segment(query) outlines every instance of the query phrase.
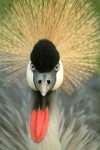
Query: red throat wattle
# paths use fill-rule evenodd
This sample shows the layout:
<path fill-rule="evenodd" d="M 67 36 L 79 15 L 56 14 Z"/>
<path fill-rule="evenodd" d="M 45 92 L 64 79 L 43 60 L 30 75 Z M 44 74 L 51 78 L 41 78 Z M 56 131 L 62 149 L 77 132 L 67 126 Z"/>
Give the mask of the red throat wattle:
<path fill-rule="evenodd" d="M 34 141 L 37 142 L 41 142 L 43 139 L 46 133 L 48 125 L 48 119 L 49 119 L 48 115 L 49 117 L 48 112 L 48 108 L 47 106 L 44 110 L 40 110 L 40 108 L 37 109 L 39 110 L 33 110 L 31 115 L 30 122 L 30 129 L 31 135 Z"/>

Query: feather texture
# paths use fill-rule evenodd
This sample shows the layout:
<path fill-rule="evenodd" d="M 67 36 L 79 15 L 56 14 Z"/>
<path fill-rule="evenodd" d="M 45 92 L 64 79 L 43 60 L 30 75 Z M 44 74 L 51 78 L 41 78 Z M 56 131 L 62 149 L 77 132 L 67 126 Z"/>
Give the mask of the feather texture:
<path fill-rule="evenodd" d="M 13 6 L 12 6 L 10 11 L 5 8 L 5 12 L 7 13 L 6 17 L 2 20 L 2 15 L 0 21 L 0 71 L 4 70 L 8 72 L 10 76 L 5 79 L 5 83 L 8 85 L 21 78 L 25 75 L 26 71 L 26 67 L 29 61 L 29 57 L 32 50 L 35 44 L 41 39 L 47 39 L 52 41 L 56 47 L 59 53 L 64 66 L 65 73 L 63 86 L 70 95 L 74 91 L 72 84 L 76 86 L 80 85 L 79 79 L 84 81 L 88 80 L 96 68 L 97 66 L 97 60 L 99 53 L 100 55 L 99 46 L 100 36 L 98 28 L 99 28 L 97 20 L 99 19 L 95 14 L 94 8 L 90 1 L 84 0 L 62 0 L 64 1 L 58 0 L 26 0 L 18 1 L 14 0 Z"/>
<path fill-rule="evenodd" d="M 82 81 L 87 81 L 93 74 L 95 70 L 98 65 L 98 58 L 100 58 L 100 51 L 99 47 L 100 37 L 100 32 L 98 22 L 99 17 L 96 14 L 93 6 L 91 2 L 87 0 L 42 0 L 14 0 L 13 5 L 8 11 L 5 6 L 6 17 L 2 18 L 2 14 L 0 12 L 0 71 L 6 71 L 9 75 L 5 80 L 5 85 L 9 85 L 8 86 L 21 78 L 25 77 L 26 71 L 26 67 L 29 61 L 31 52 L 35 44 L 41 39 L 47 39 L 53 42 L 57 49 L 64 67 L 64 77 L 63 88 L 66 90 L 61 90 L 62 94 L 58 92 L 58 104 L 60 112 L 58 119 L 59 129 L 59 136 L 57 140 L 60 141 L 62 150 L 100 150 L 100 129 L 99 125 L 100 121 L 100 111 L 98 107 L 100 102 L 100 93 L 97 83 L 96 86 L 99 92 L 97 92 L 93 86 L 87 87 L 83 89 L 79 89 L 74 92 L 76 86 L 82 85 Z M 30 138 L 29 126 L 30 108 L 31 99 L 30 98 L 30 91 L 28 87 L 21 92 L 23 82 L 18 82 L 15 84 L 8 88 L 0 89 L 0 150 L 18 150 L 16 149 L 24 150 L 33 150 L 32 144 L 33 142 Z M 39 143 L 39 149 L 48 149 L 48 145 L 46 144 Z M 56 116 L 55 112 L 53 112 L 51 118 Z M 50 141 L 51 143 L 55 144 L 56 138 L 54 141 Z M 70 94 L 75 93 L 69 97 L 66 93 Z M 49 131 L 47 134 L 52 134 L 49 127 Z M 99 80 L 93 79 L 95 82 L 99 82 Z M 54 129 L 51 121 L 51 129 Z M 13 95 L 11 91 L 13 91 Z"/>
<path fill-rule="evenodd" d="M 100 120 L 100 110 L 97 111 L 97 106 L 100 105 L 99 96 L 100 98 L 100 88 L 99 84 L 100 80 L 96 77 L 94 77 L 86 87 L 85 90 L 83 88 L 77 91 L 71 96 L 69 97 L 64 90 L 58 91 L 63 93 L 58 93 L 59 119 L 58 117 L 59 127 L 59 138 L 61 145 L 61 149 L 64 150 L 99 150 L 100 146 L 100 128 L 99 124 Z M 30 110 L 30 106 L 31 102 L 29 89 L 28 86 L 23 94 L 24 99 L 20 98 L 20 104 L 18 101 L 18 96 L 22 97 L 21 96 L 22 94 L 19 95 L 19 91 L 18 93 L 17 90 L 18 89 L 22 90 L 22 87 L 21 82 L 16 85 L 12 87 L 12 89 L 8 88 L 8 98 L 2 90 L 2 94 L 0 91 L 0 145 L 0 149 L 4 150 L 8 149 L 9 150 L 18 150 L 16 149 L 25 150 L 33 150 L 34 148 L 35 147 L 30 147 L 32 141 L 29 138 L 29 124 Z M 11 90 L 17 91 L 15 93 L 16 97 L 15 99 L 11 99 L 10 94 Z M 93 100 L 94 102 L 96 98 L 97 100 L 94 106 Z M 84 90 L 89 91 L 84 94 Z M 41 144 L 40 143 L 41 150 L 43 145 Z M 64 101 L 66 101 L 66 106 L 64 102 Z M 96 92 L 97 90 L 98 88 L 98 92 Z M 96 125 L 95 127 L 95 123 L 96 121 Z M 46 145 L 47 147 L 48 149 L 48 145 Z M 95 86 L 94 84 L 95 81 Z M 27 94 L 24 93 L 29 93 Z"/>

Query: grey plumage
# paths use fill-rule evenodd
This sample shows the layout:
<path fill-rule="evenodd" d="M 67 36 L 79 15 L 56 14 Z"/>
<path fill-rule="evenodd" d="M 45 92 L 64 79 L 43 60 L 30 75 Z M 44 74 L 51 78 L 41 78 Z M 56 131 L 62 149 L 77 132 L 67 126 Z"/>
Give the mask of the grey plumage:
<path fill-rule="evenodd" d="M 100 129 L 99 125 L 100 121 L 100 109 L 98 109 L 100 105 L 100 80 L 99 78 L 95 76 L 89 82 L 85 87 L 78 90 L 75 90 L 75 92 L 72 96 L 68 96 L 64 90 L 63 89 L 59 90 L 58 95 L 58 104 L 60 113 L 59 114 L 59 120 L 58 118 L 59 126 L 59 137 L 61 145 L 61 149 L 64 150 L 99 150 L 100 148 Z M 31 150 L 29 146 L 31 142 L 29 139 L 29 134 L 28 130 L 29 126 L 30 106 L 30 90 L 27 86 L 27 88 L 23 90 L 22 89 L 21 83 L 17 83 L 17 84 L 8 89 L 7 90 L 7 97 L 3 88 L 3 91 L 1 87 L 0 94 L 0 145 L 0 149 L 3 150 Z M 11 95 L 11 91 L 12 91 L 15 90 L 15 96 Z M 23 91 L 19 95 L 18 89 Z M 24 93 L 29 93 L 27 94 Z M 20 96 L 20 101 L 19 99 Z"/>
<path fill-rule="evenodd" d="M 100 38 L 99 31 L 98 19 L 92 3 L 87 0 L 63 0 L 65 1 L 57 0 L 24 0 L 18 1 L 14 0 L 13 5 L 10 10 L 5 9 L 6 16 L 3 19 L 1 14 L 0 29 L 0 53 L 1 51 L 0 60 L 0 71 L 7 71 L 8 76 L 5 80 L 5 84 L 9 85 L 26 75 L 26 67 L 28 63 L 27 72 L 27 80 L 29 85 L 32 89 L 31 89 L 27 87 L 23 89 L 23 81 L 18 82 L 7 89 L 2 87 L 0 91 L 1 95 L 0 118 L 0 149 L 3 150 L 52 150 L 100 150 L 100 133 L 99 124 L 100 120 L 99 115 L 100 113 L 98 108 L 100 92 L 99 85 L 96 84 L 96 88 L 93 88 L 92 83 L 90 86 L 84 85 L 86 87 L 74 91 L 74 87 L 79 87 L 80 81 L 86 81 L 91 77 L 98 66 L 99 48 L 99 42 Z M 60 56 L 59 60 L 50 67 L 52 60 L 55 62 L 55 58 L 50 49 L 49 53 L 44 58 L 44 52 L 47 52 L 48 48 L 44 51 L 43 43 L 39 47 L 41 51 L 35 55 L 30 56 L 33 48 L 41 39 L 46 39 L 53 42 Z M 58 97 L 56 100 L 56 91 L 62 83 L 63 80 L 63 87 L 65 90 L 59 88 Z M 96 78 L 92 78 L 90 82 L 94 81 L 94 83 L 99 82 L 100 79 Z M 51 78 L 48 72 L 49 71 L 54 71 Z M 38 107 L 33 106 L 34 101 L 38 103 Z M 59 64 L 58 71 L 54 68 Z M 73 95 L 69 97 L 66 92 Z M 63 79 L 63 67 L 64 69 L 64 82 Z M 33 88 L 33 96 L 30 92 Z M 37 57 L 36 62 L 32 61 Z M 37 55 L 41 53 L 41 58 Z M 49 85 L 53 83 L 53 88 Z M 35 67 L 37 62 L 39 66 Z M 46 65 L 46 69 L 43 69 L 44 66 Z M 37 70 L 40 71 L 37 75 Z M 50 59 L 47 58 L 51 55 Z M 37 96 L 38 100 L 34 97 Z M 37 78 L 38 74 L 40 78 Z M 34 91 L 38 89 L 38 92 Z M 56 106 L 58 101 L 58 107 Z M 31 115 L 33 119 L 30 119 Z"/>

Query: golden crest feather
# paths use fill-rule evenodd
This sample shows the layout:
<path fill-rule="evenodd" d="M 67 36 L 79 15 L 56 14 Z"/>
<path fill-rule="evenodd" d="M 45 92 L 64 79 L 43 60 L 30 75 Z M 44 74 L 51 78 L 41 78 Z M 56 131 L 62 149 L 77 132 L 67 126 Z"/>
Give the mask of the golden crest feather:
<path fill-rule="evenodd" d="M 92 3 L 87 1 L 79 0 L 62 0 L 64 1 L 58 0 L 24 0 L 18 1 L 14 0 L 13 6 L 12 6 L 10 11 L 6 10 L 7 14 L 6 18 L 0 20 L 0 71 L 7 71 L 10 75 L 5 79 L 5 83 L 9 85 L 19 79 L 26 75 L 26 67 L 28 63 L 30 58 L 30 54 L 36 42 L 37 42 L 41 39 L 47 39 L 52 41 L 56 47 L 59 52 L 64 68 L 64 75 L 65 73 L 64 79 L 63 86 L 69 94 L 73 92 L 73 87 L 72 85 L 76 86 L 80 85 L 79 80 L 87 81 L 94 71 L 97 66 L 97 58 L 100 53 L 99 46 L 100 34 L 98 34 L 98 17 L 94 14 L 95 12 Z"/>

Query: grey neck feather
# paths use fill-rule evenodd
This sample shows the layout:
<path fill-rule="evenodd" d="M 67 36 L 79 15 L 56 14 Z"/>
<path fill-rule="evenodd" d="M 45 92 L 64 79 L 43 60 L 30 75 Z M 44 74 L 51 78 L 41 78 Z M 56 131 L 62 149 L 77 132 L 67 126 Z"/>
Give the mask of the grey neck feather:
<path fill-rule="evenodd" d="M 59 143 L 58 128 L 58 113 L 57 104 L 56 91 L 51 91 L 53 92 L 49 92 L 47 95 L 47 96 L 49 103 L 49 122 L 47 132 L 43 140 L 39 143 L 35 143 L 31 137 L 30 132 L 29 130 L 29 139 L 30 145 L 29 143 L 30 147 L 30 150 L 61 150 L 60 141 Z M 36 96 L 36 93 L 37 92 L 33 91 L 34 93 L 32 98 L 33 100 Z"/>

